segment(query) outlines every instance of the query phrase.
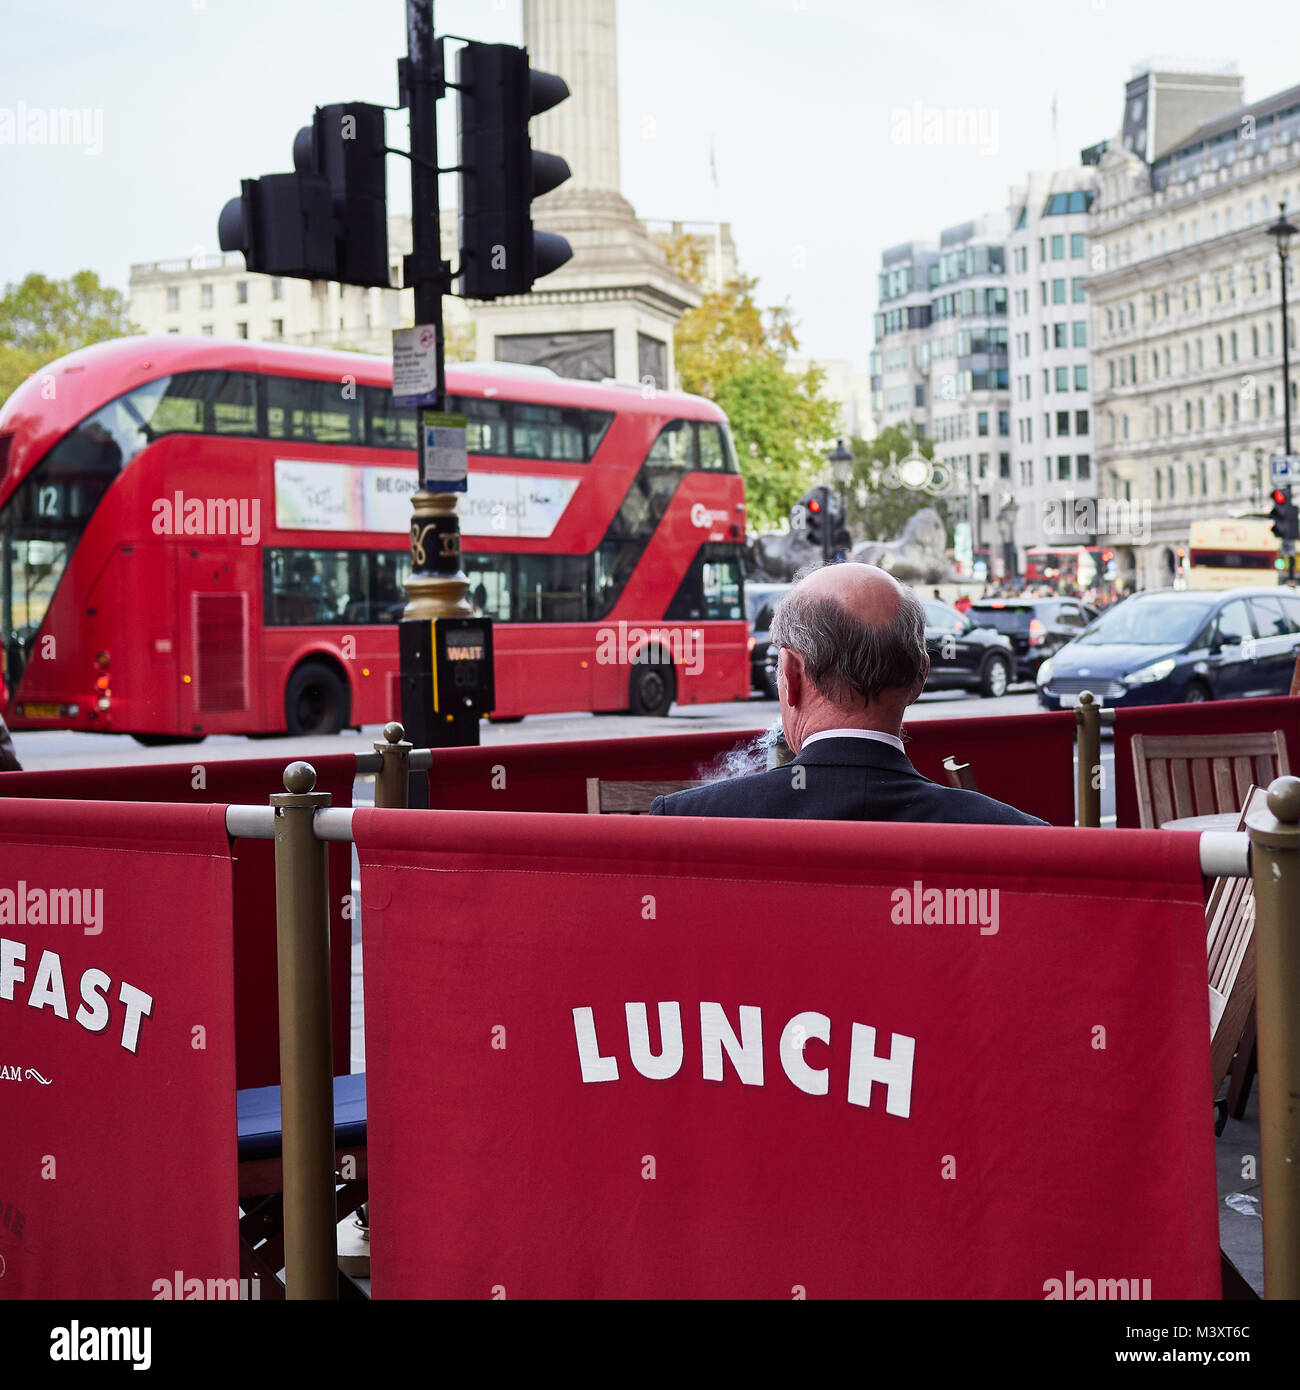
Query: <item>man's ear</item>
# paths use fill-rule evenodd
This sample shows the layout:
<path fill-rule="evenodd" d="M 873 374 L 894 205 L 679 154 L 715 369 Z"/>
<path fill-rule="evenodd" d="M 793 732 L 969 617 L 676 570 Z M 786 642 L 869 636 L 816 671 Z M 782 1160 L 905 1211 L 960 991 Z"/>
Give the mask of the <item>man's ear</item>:
<path fill-rule="evenodd" d="M 791 707 L 797 707 L 802 697 L 803 669 L 801 656 L 788 647 L 781 647 L 778 656 L 779 670 L 784 691 L 786 704 Z"/>

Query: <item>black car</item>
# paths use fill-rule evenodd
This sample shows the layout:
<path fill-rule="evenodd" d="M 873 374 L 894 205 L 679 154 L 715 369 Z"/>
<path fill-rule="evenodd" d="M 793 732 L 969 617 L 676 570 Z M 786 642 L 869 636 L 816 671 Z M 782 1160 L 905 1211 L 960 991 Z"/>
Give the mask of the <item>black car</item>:
<path fill-rule="evenodd" d="M 767 659 L 772 618 L 776 605 L 792 586 L 787 583 L 747 583 L 745 587 L 745 600 L 747 616 L 751 626 L 750 650 L 752 687 L 772 699 L 778 698 L 774 670 L 769 670 Z"/>
<path fill-rule="evenodd" d="M 978 625 L 996 630 L 1009 638 L 1016 655 L 1015 680 L 1033 681 L 1042 663 L 1083 632 L 1098 615 L 1097 610 L 1079 600 L 1067 598 L 1009 598 L 980 600 L 972 604 L 967 615 Z"/>
<path fill-rule="evenodd" d="M 1004 695 L 1014 677 L 1015 655 L 1010 638 L 986 626 L 980 626 L 954 608 L 933 599 L 922 599 L 926 617 L 925 637 L 932 667 L 926 690 L 961 689 L 976 692 L 987 698 Z"/>

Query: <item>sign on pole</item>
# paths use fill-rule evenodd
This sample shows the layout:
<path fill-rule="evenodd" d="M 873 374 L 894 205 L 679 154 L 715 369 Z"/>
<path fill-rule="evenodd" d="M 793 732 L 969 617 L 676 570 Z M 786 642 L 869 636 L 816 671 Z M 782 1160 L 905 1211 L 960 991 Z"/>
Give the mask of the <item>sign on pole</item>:
<path fill-rule="evenodd" d="M 1300 454 L 1271 456 L 1271 478 L 1273 486 L 1287 486 L 1300 481 Z"/>
<path fill-rule="evenodd" d="M 437 404 L 437 386 L 436 329 L 431 325 L 418 325 L 412 328 L 393 330 L 393 404 L 398 407 L 414 407 Z"/>
<path fill-rule="evenodd" d="M 427 492 L 465 492 L 467 488 L 467 460 L 466 419 L 464 415 L 426 410 L 421 412 L 419 451 L 420 486 Z"/>

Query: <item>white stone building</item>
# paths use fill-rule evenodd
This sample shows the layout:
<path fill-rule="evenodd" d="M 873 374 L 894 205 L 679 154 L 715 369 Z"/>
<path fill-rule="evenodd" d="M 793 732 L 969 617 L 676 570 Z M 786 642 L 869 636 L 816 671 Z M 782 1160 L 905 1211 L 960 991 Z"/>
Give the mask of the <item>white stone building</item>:
<path fill-rule="evenodd" d="M 1096 184 L 1096 168 L 1081 166 L 1071 170 L 1030 173 L 1025 184 L 1011 189 L 1008 283 L 1011 392 L 1011 454 L 1009 475 L 999 479 L 1004 495 L 1014 500 L 1014 541 L 1020 550 L 1032 546 L 1076 546 L 1096 543 L 1091 525 L 1076 529 L 1076 521 L 1091 521 L 1093 512 L 1074 503 L 1095 500 L 1097 487 L 1092 442 L 1090 329 L 1086 287 L 1089 263 L 1089 212 Z"/>
<path fill-rule="evenodd" d="M 1223 110 L 1153 150 L 1150 164 L 1119 140 L 1101 159 L 1092 226 L 1096 267 L 1089 279 L 1094 343 L 1095 452 L 1102 500 L 1128 504 L 1105 537 L 1115 545 L 1121 578 L 1142 588 L 1172 584 L 1192 519 L 1266 507 L 1269 456 L 1283 449 L 1283 400 L 1279 262 L 1274 242 L 1265 232 L 1283 201 L 1292 209 L 1300 199 L 1300 86 L 1253 104 Z M 1294 310 L 1288 334 L 1295 343 Z"/>

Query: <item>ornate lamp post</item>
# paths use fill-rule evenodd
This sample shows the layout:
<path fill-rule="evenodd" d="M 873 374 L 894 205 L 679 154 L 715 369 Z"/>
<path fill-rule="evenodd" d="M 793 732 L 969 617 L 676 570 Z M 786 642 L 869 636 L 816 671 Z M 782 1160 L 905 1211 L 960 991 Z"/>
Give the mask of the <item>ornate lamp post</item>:
<path fill-rule="evenodd" d="M 997 515 L 997 523 L 1003 549 L 1003 565 L 1005 577 L 1010 580 L 1016 579 L 1018 570 L 1014 537 L 1019 505 L 1011 493 L 1003 493 L 1003 500 Z"/>
<path fill-rule="evenodd" d="M 1279 219 L 1267 229 L 1267 234 L 1275 239 L 1280 262 L 1283 367 L 1284 435 L 1284 451 L 1288 456 L 1291 452 L 1291 400 L 1289 386 L 1289 342 L 1287 308 L 1287 273 L 1290 244 L 1298 229 L 1285 218 L 1286 205 L 1284 201 L 1279 204 Z"/>
<path fill-rule="evenodd" d="M 855 461 L 854 455 L 845 447 L 844 440 L 841 438 L 836 441 L 835 449 L 828 455 L 828 461 L 839 492 L 839 520 L 832 542 L 833 549 L 837 551 L 841 548 L 838 542 L 838 532 L 842 527 L 847 533 L 847 488 L 853 472 Z"/>

